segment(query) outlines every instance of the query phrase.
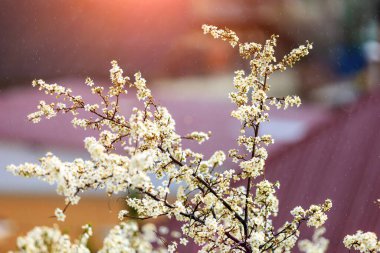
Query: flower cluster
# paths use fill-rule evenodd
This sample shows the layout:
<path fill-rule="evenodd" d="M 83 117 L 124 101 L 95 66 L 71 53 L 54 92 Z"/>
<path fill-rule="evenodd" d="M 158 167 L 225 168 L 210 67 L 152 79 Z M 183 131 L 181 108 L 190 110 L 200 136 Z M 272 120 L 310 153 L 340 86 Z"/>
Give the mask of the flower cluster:
<path fill-rule="evenodd" d="M 294 106 L 299 107 L 301 104 L 301 99 L 297 96 L 287 96 L 283 98 L 271 98 L 270 104 L 276 106 L 277 109 L 281 109 L 282 107 L 285 111 L 288 107 L 292 107 Z"/>
<path fill-rule="evenodd" d="M 53 228 L 47 227 L 35 227 L 32 231 L 28 232 L 26 236 L 22 236 L 18 237 L 17 242 L 17 246 L 18 250 L 12 253 L 50 253 L 54 252 L 77 253 L 90 253 L 90 251 L 86 246 L 89 238 L 92 234 L 92 229 L 90 225 L 84 225 L 82 228 L 83 232 L 80 238 L 73 243 L 70 241 L 70 237 L 66 234 L 62 234 L 58 227 L 54 226 Z"/>
<path fill-rule="evenodd" d="M 281 64 L 283 64 L 285 66 L 293 67 L 295 63 L 299 61 L 304 57 L 309 54 L 309 49 L 310 51 L 313 47 L 312 44 L 307 41 L 307 43 L 306 45 L 302 45 L 299 47 L 292 50 L 289 54 L 285 56 L 281 62 Z"/>
<path fill-rule="evenodd" d="M 313 236 L 311 241 L 307 239 L 301 240 L 298 244 L 298 246 L 301 252 L 310 253 L 324 253 L 328 250 L 329 240 L 323 237 L 323 235 L 326 231 L 327 230 L 323 227 L 316 229 Z"/>
<path fill-rule="evenodd" d="M 294 217 L 294 221 L 298 222 L 306 218 L 307 218 L 307 225 L 310 226 L 317 228 L 321 227 L 325 222 L 327 219 L 326 211 L 330 210 L 332 206 L 332 204 L 331 200 L 327 199 L 323 205 L 311 205 L 309 209 L 305 211 L 302 207 L 298 206 L 294 208 L 291 212 L 291 213 Z"/>
<path fill-rule="evenodd" d="M 278 36 L 274 35 L 263 44 L 253 43 L 240 43 L 236 33 L 230 30 L 204 25 L 204 32 L 238 47 L 241 57 L 249 61 L 250 71 L 237 70 L 233 81 L 235 90 L 228 95 L 237 108 L 230 114 L 241 122 L 241 130 L 237 140 L 237 147 L 230 149 L 227 158 L 223 151 L 216 151 L 210 158 L 185 147 L 187 140 L 202 143 L 210 138 L 210 133 L 195 131 L 182 137 L 176 130 L 175 122 L 168 110 L 156 103 L 140 72 L 134 74 L 134 83 L 124 72 L 115 60 L 111 62 L 110 78 L 112 85 L 107 89 L 97 85 L 90 77 L 84 82 L 101 101 L 97 104 L 87 104 L 81 96 L 73 95 L 71 90 L 55 84 L 51 85 L 39 80 L 32 83 L 41 90 L 62 100 L 48 105 L 44 102 L 40 102 L 39 111 L 28 116 L 31 121 L 37 122 L 43 117 L 49 118 L 58 114 L 70 112 L 75 116 L 72 122 L 73 126 L 98 130 L 99 136 L 87 137 L 83 143 L 91 158 L 87 160 L 79 159 L 69 162 L 62 161 L 51 153 L 40 159 L 40 164 L 27 163 L 17 166 L 11 165 L 6 168 L 15 174 L 26 177 L 35 177 L 57 186 L 57 193 L 64 196 L 66 200 L 65 211 L 69 205 L 78 204 L 82 192 L 93 189 L 103 189 L 109 194 L 133 191 L 139 193 L 126 199 L 128 206 L 136 210 L 137 216 L 132 216 L 124 209 L 119 214 L 119 219 L 149 219 L 164 216 L 182 223 L 181 231 L 170 244 L 165 244 L 167 252 L 175 252 L 179 244 L 187 244 L 189 238 L 201 247 L 200 252 L 288 252 L 295 247 L 301 223 L 306 222 L 308 226 L 319 227 L 327 220 L 326 212 L 331 209 L 331 200 L 319 205 L 313 205 L 307 210 L 297 206 L 292 212 L 293 220 L 276 229 L 271 220 L 279 211 L 279 202 L 276 193 L 281 184 L 271 182 L 265 178 L 265 166 L 268 155 L 265 147 L 274 142 L 271 136 L 259 133 L 262 122 L 268 122 L 271 105 L 286 109 L 290 106 L 300 106 L 299 97 L 274 98 L 268 97 L 267 93 L 270 89 L 269 77 L 273 72 L 284 70 L 286 66 L 291 66 L 302 57 L 308 54 L 309 44 L 293 51 L 278 63 L 274 54 Z M 113 229 L 105 240 L 102 252 L 163 252 L 162 246 L 154 235 L 154 229 L 143 228 L 141 235 L 135 223 L 122 223 Z M 132 108 L 130 115 L 121 112 L 119 101 L 121 96 L 127 96 L 129 88 L 134 89 L 141 106 Z M 238 165 L 235 169 L 225 168 L 223 163 L 229 158 Z M 64 211 L 57 209 L 54 215 L 61 221 L 65 220 Z M 152 184 L 153 176 L 158 183 Z M 81 118 L 80 112 L 85 112 Z"/>
<path fill-rule="evenodd" d="M 66 218 L 66 216 L 62 210 L 58 208 L 56 208 L 55 213 L 55 217 L 56 217 L 58 221 L 60 221 L 64 222 Z"/>
<path fill-rule="evenodd" d="M 147 224 L 142 227 L 140 232 L 136 222 L 123 222 L 111 229 L 109 233 L 104 240 L 102 248 L 97 252 L 102 253 L 110 253 L 114 252 L 127 253 L 165 253 L 169 251 L 167 251 L 162 238 L 158 236 L 157 230 L 155 226 L 151 224 Z M 152 244 L 158 244 L 159 246 L 155 249 Z"/>
<path fill-rule="evenodd" d="M 194 132 L 191 133 L 185 136 L 185 138 L 194 140 L 198 142 L 200 144 L 201 144 L 206 141 L 209 140 L 210 136 L 211 136 L 211 132 L 209 132 L 207 133 L 194 131 Z"/>
<path fill-rule="evenodd" d="M 380 242 L 377 237 L 373 232 L 364 232 L 359 230 L 353 235 L 346 235 L 343 242 L 346 248 L 351 249 L 358 250 L 359 252 L 366 253 L 373 253 L 380 252 Z"/>
<path fill-rule="evenodd" d="M 54 103 L 48 104 L 47 105 L 45 101 L 40 101 L 39 105 L 37 107 L 38 109 L 39 110 L 29 115 L 28 116 L 28 120 L 32 121 L 34 123 L 38 123 L 44 115 L 47 119 L 53 118 L 52 117 L 56 116 L 56 113 L 54 109 Z"/>
<path fill-rule="evenodd" d="M 224 41 L 227 41 L 233 47 L 235 47 L 238 43 L 239 39 L 235 32 L 227 28 L 223 29 L 218 29 L 218 27 L 210 25 L 206 25 L 206 24 L 202 26 L 204 33 L 205 34 L 210 34 L 215 38 L 220 38 Z"/>

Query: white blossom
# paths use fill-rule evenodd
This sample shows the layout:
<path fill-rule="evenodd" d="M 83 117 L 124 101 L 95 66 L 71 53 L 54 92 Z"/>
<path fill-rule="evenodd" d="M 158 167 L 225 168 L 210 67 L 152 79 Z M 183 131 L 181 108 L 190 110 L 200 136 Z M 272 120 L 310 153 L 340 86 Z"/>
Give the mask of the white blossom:
<path fill-rule="evenodd" d="M 363 253 L 371 253 L 380 252 L 380 242 L 377 237 L 375 233 L 371 232 L 364 232 L 359 230 L 353 235 L 349 235 L 345 236 L 343 242 L 346 248 L 351 249 L 353 249 Z"/>
<path fill-rule="evenodd" d="M 324 253 L 328 250 L 329 240 L 323 237 L 323 235 L 326 231 L 327 230 L 323 227 L 316 229 L 312 238 L 312 241 L 306 239 L 299 241 L 298 246 L 301 252 L 310 253 Z"/>
<path fill-rule="evenodd" d="M 65 221 L 66 216 L 61 209 L 57 208 L 56 207 L 55 214 L 55 215 L 58 221 L 63 221 L 61 222 Z"/>

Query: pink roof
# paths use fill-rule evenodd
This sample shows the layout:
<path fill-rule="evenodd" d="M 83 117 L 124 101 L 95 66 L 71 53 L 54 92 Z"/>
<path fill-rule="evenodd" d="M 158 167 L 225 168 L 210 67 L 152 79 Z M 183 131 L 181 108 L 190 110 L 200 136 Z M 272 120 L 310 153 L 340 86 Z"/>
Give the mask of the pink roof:
<path fill-rule="evenodd" d="M 380 89 L 376 92 L 367 96 L 357 103 L 334 116 L 327 124 L 313 131 L 302 141 L 282 148 L 282 151 L 271 157 L 267 167 L 267 172 L 270 179 L 281 181 L 281 187 L 279 191 L 281 217 L 277 220 L 290 219 L 288 213 L 294 206 L 301 205 L 306 208 L 313 203 L 322 203 L 327 197 L 333 200 L 333 208 L 329 215 L 326 237 L 330 239 L 330 247 L 328 252 L 344 252 L 342 241 L 345 234 L 353 234 L 356 230 L 368 230 L 380 234 L 380 209 L 373 202 L 380 197 Z"/>

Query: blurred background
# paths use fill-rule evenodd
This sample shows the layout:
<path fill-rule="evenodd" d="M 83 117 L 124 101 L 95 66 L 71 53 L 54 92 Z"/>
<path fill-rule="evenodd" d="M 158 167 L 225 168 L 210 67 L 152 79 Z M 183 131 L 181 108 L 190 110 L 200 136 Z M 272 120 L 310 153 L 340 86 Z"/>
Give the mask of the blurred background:
<path fill-rule="evenodd" d="M 267 170 L 270 178 L 281 182 L 280 199 L 280 216 L 274 221 L 280 224 L 289 217 L 288 212 L 295 206 L 301 204 L 305 207 L 328 198 L 333 200 L 334 206 L 327 224 L 330 252 L 342 252 L 342 239 L 345 234 L 367 229 L 380 233 L 380 210 L 373 202 L 380 197 L 380 46 L 379 42 L 380 6 L 376 0 L 205 0 L 161 0 L 157 1 L 117 0 L 112 1 L 78 0 L 0 0 L 0 7 L 0 236 L 0 253 L 14 248 L 16 236 L 24 233 L 36 225 L 50 225 L 56 222 L 50 217 L 56 207 L 64 207 L 64 199 L 55 195 L 54 187 L 34 180 L 14 177 L 4 169 L 7 164 L 35 161 L 49 150 L 68 161 L 76 157 L 88 157 L 83 148 L 83 137 L 94 134 L 71 128 L 70 117 L 60 117 L 34 125 L 27 122 L 26 115 L 34 111 L 38 102 L 46 97 L 31 88 L 31 81 L 37 78 L 71 87 L 77 95 L 88 93 L 83 80 L 89 75 L 96 83 L 107 85 L 111 60 L 116 59 L 127 73 L 142 72 L 160 103 L 167 106 L 175 118 L 180 134 L 198 130 L 213 132 L 212 140 L 196 149 L 209 154 L 218 149 L 227 150 L 233 146 L 239 130 L 239 124 L 228 115 L 233 108 L 226 94 L 231 90 L 234 70 L 247 68 L 237 53 L 225 43 L 202 34 L 201 25 L 205 23 L 229 28 L 237 32 L 242 41 L 264 42 L 272 34 L 280 35 L 277 51 L 278 58 L 308 40 L 315 44 L 311 54 L 293 69 L 274 76 L 270 81 L 272 86 L 271 93 L 277 96 L 296 94 L 302 98 L 303 106 L 298 110 L 272 111 L 272 122 L 264 127 L 263 133 L 271 133 L 277 142 L 271 147 Z M 89 222 L 94 225 L 96 237 L 90 242 L 94 249 L 99 246 L 108 229 L 117 223 L 117 212 L 124 204 L 121 197 L 107 197 L 100 191 L 84 197 L 80 205 L 69 209 L 67 221 L 59 226 L 74 236 L 80 231 L 81 225 Z M 127 98 L 123 103 L 131 107 L 135 100 Z M 309 237 L 312 232 L 306 229 L 304 236 Z M 166 220 L 157 220 L 164 225 Z"/>

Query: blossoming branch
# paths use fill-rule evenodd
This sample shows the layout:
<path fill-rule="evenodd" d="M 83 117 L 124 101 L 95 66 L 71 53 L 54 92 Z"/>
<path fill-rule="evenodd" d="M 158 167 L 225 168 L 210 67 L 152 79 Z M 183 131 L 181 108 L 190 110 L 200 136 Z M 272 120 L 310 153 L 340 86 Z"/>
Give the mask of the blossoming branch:
<path fill-rule="evenodd" d="M 241 43 L 235 32 L 203 24 L 204 33 L 228 42 L 232 47 L 237 47 L 242 58 L 249 62 L 249 71 L 236 70 L 233 82 L 236 91 L 229 93 L 229 98 L 237 106 L 230 115 L 241 122 L 241 130 L 237 137 L 237 145 L 229 150 L 228 155 L 218 149 L 209 157 L 184 147 L 183 142 L 194 141 L 200 144 L 210 139 L 210 133 L 195 131 L 182 136 L 176 130 L 174 120 L 165 106 L 157 104 L 141 73 L 136 73 L 133 78 L 126 76 L 116 61 L 111 61 L 110 77 L 112 85 L 108 89 L 97 85 L 89 77 L 85 81 L 92 93 L 99 97 L 99 103 L 89 104 L 79 95 L 74 94 L 71 89 L 55 84 L 49 84 L 41 80 L 33 80 L 33 86 L 44 92 L 57 98 L 57 102 L 51 103 L 40 101 L 37 111 L 28 116 L 29 120 L 37 124 L 42 118 L 52 118 L 61 113 L 70 113 L 74 115 L 72 122 L 74 127 L 99 130 L 98 136 L 87 137 L 83 144 L 91 157 L 90 161 L 79 158 L 71 162 L 63 161 L 51 153 L 41 158 L 39 164 L 26 163 L 18 166 L 11 165 L 6 168 L 18 176 L 35 177 L 57 186 L 57 193 L 65 197 L 66 207 L 55 211 L 55 215 L 59 221 L 64 221 L 68 205 L 78 205 L 81 193 L 93 189 L 103 189 L 110 195 L 133 190 L 139 192 L 139 197 L 127 197 L 126 203 L 137 211 L 138 216 L 131 216 L 127 210 L 121 210 L 118 216 L 120 220 L 129 219 L 128 223 L 123 222 L 112 229 L 104 242 L 104 247 L 100 252 L 138 252 L 176 252 L 179 243 L 185 245 L 191 240 L 200 246 L 200 253 L 211 252 L 290 252 L 295 246 L 300 234 L 299 227 L 303 224 L 317 228 L 322 226 L 327 219 L 326 213 L 333 206 L 328 199 L 323 203 L 305 208 L 298 206 L 291 211 L 292 219 L 279 227 L 273 226 L 272 217 L 277 215 L 279 203 L 276 193 L 280 186 L 280 182 L 271 182 L 265 178 L 265 163 L 268 156 L 266 147 L 274 142 L 271 136 L 260 132 L 261 123 L 270 121 L 269 110 L 286 108 L 301 105 L 299 96 L 271 97 L 267 95 L 270 88 L 270 77 L 274 72 L 286 70 L 308 54 L 313 45 L 309 42 L 293 50 L 279 61 L 274 57 L 278 36 L 273 35 L 264 44 L 252 43 Z M 18 246 L 20 252 L 44 252 L 45 238 L 53 238 L 48 242 L 67 245 L 67 252 L 88 252 L 83 239 L 74 245 L 55 228 L 36 228 L 23 239 L 19 239 Z M 139 231 L 132 219 L 153 219 L 163 215 L 181 223 L 181 234 L 167 244 L 161 244 L 154 227 Z M 134 89 L 141 106 L 132 108 L 131 114 L 124 114 L 119 102 L 122 96 L 128 96 L 129 89 Z M 222 166 L 228 158 L 238 165 L 234 169 Z M 153 176 L 159 181 L 159 186 L 153 183 Z M 115 152 L 118 147 L 123 152 Z M 86 232 L 86 238 L 92 233 Z M 142 240 L 146 243 L 135 243 Z M 87 112 L 83 117 L 81 112 Z"/>

